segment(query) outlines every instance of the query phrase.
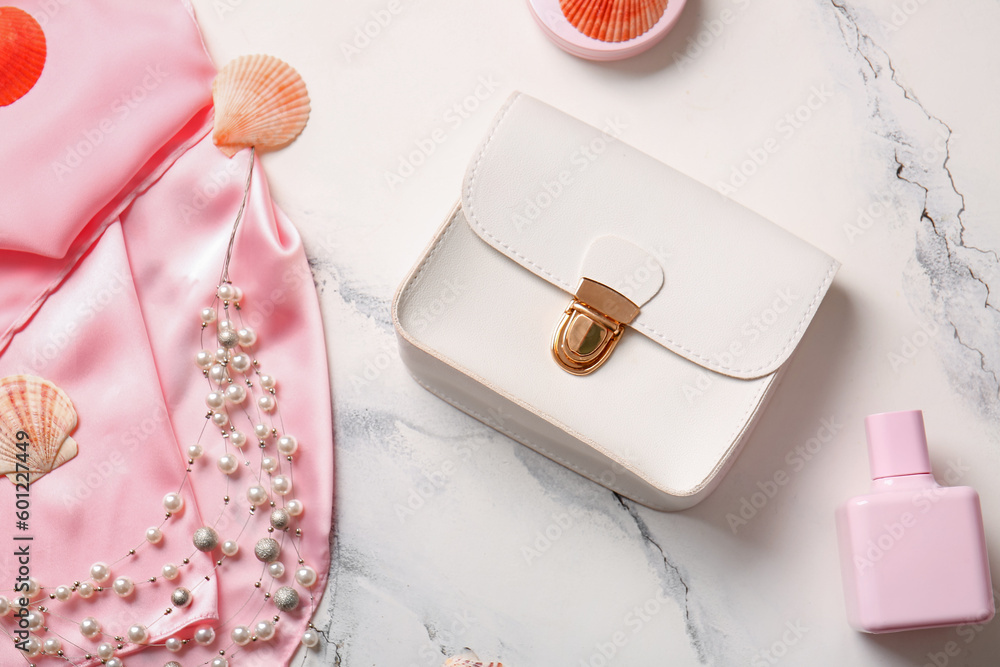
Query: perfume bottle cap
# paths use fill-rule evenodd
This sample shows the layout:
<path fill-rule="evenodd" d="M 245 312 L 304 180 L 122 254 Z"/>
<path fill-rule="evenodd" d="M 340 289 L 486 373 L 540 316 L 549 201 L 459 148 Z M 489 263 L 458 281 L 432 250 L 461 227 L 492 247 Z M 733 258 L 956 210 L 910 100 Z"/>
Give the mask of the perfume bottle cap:
<path fill-rule="evenodd" d="M 873 414 L 865 419 L 871 475 L 873 479 L 895 476 L 930 473 L 931 469 L 922 412 L 917 410 Z"/>

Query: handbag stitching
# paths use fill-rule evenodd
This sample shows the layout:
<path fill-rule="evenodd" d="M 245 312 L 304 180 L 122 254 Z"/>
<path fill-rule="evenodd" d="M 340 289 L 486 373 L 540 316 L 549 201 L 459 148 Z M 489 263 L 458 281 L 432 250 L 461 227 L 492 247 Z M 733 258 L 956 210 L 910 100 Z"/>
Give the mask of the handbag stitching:
<path fill-rule="evenodd" d="M 449 217 L 448 223 L 443 231 L 434 243 L 421 261 L 419 266 L 401 293 L 401 297 L 407 296 L 412 288 L 414 288 L 430 262 L 440 249 L 444 241 L 453 230 L 456 218 L 461 209 L 457 207 Z"/>
<path fill-rule="evenodd" d="M 747 374 L 766 370 L 794 346 L 811 319 L 837 268 L 836 261 L 830 261 L 828 270 L 815 295 L 785 346 L 768 361 L 756 367 L 745 369 L 726 366 L 700 354 L 646 324 L 636 323 L 631 326 L 645 333 L 652 335 L 702 362 L 711 369 Z M 482 146 L 470 174 L 467 190 L 469 205 L 468 216 L 471 222 L 485 235 L 508 252 L 550 279 L 565 290 L 573 292 L 568 282 L 561 279 L 539 265 L 490 232 L 481 222 L 475 212 L 475 202 L 473 192 L 481 163 L 494 137 L 516 102 L 522 97 L 518 94 L 499 112 L 497 120 Z"/>

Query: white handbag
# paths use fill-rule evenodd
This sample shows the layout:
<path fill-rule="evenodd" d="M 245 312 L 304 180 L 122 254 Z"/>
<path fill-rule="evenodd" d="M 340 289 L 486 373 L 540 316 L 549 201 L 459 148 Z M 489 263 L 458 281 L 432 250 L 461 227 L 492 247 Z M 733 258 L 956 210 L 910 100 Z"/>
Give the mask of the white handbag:
<path fill-rule="evenodd" d="M 523 94 L 514 94 L 502 109 L 466 171 L 461 199 L 394 297 L 393 316 L 403 360 L 418 383 L 456 407 L 548 457 L 626 497 L 658 510 L 682 510 L 702 500 L 718 483 L 744 443 L 840 265 L 824 253 L 745 208 L 607 134 Z"/>

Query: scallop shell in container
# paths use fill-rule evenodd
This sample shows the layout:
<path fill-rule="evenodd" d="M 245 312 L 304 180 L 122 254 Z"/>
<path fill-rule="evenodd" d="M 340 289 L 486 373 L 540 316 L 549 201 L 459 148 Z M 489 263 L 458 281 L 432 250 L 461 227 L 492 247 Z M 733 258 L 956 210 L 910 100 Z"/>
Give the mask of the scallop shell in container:
<path fill-rule="evenodd" d="M 41 75 L 46 61 L 47 49 L 45 36 L 40 25 L 30 14 L 18 8 L 8 6 L 0 8 L 0 107 L 9 105 L 21 98 L 34 86 Z"/>
<path fill-rule="evenodd" d="M 218 74 L 213 84 L 213 97 L 215 109 L 213 141 L 222 152 L 231 157 L 240 150 L 252 146 L 259 150 L 278 148 L 290 143 L 305 128 L 310 112 L 310 101 L 304 82 L 294 68 L 277 58 L 265 55 L 250 55 L 237 58 L 226 65 Z"/>
<path fill-rule="evenodd" d="M 78 451 L 77 443 L 69 435 L 77 426 L 77 413 L 65 392 L 49 381 L 31 375 L 16 375 L 0 379 L 0 472 L 16 484 L 25 482 L 23 473 L 28 472 L 28 483 L 34 482 L 76 456 Z"/>
<path fill-rule="evenodd" d="M 668 0 L 560 0 L 561 10 L 569 22 L 582 33 L 594 39 L 607 42 L 622 42 L 638 37 L 650 30 L 663 15 L 667 8 Z"/>
<path fill-rule="evenodd" d="M 482 662 L 475 653 L 467 649 L 465 652 L 447 659 L 443 667 L 503 667 L 501 663 L 497 662 Z"/>

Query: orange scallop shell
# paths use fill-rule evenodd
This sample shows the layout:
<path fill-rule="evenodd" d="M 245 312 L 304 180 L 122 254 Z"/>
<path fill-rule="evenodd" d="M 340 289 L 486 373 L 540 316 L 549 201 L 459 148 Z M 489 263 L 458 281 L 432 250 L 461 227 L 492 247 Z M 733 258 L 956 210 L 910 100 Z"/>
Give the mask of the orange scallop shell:
<path fill-rule="evenodd" d="M 7 106 L 21 98 L 35 85 L 41 74 L 45 64 L 47 52 L 45 36 L 39 23 L 28 13 L 18 8 L 7 6 L 0 8 L 0 106 Z"/>
<path fill-rule="evenodd" d="M 263 55 L 250 55 L 237 58 L 226 65 L 218 74 L 213 84 L 213 97 L 215 108 L 213 141 L 222 152 L 231 157 L 241 149 L 253 146 L 260 150 L 278 148 L 292 142 L 304 128 L 310 114 L 310 100 L 303 80 L 294 68 L 276 57 Z"/>
<path fill-rule="evenodd" d="M 638 37 L 652 28 L 663 15 L 667 7 L 668 0 L 560 0 L 560 7 L 567 20 L 582 33 L 594 39 L 607 42 L 622 42 Z"/>

